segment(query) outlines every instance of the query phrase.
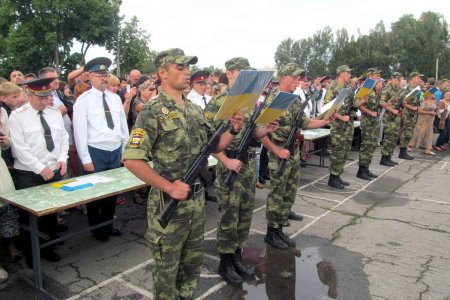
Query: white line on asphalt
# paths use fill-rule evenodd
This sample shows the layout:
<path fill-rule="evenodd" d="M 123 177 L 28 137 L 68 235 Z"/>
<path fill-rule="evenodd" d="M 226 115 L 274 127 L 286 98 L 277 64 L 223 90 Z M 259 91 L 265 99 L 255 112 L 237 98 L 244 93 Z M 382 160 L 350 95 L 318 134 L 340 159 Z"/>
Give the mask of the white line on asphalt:
<path fill-rule="evenodd" d="M 266 233 L 256 229 L 250 228 L 250 231 L 257 233 L 261 235 L 266 235 Z"/>
<path fill-rule="evenodd" d="M 221 260 L 217 257 L 213 255 L 207 253 L 203 253 L 203 257 L 204 256 L 213 260 L 219 261 Z"/>
<path fill-rule="evenodd" d="M 227 285 L 227 283 L 226 282 L 222 282 L 214 286 L 209 289 L 203 294 L 199 297 L 195 299 L 197 300 L 201 300 L 205 299 L 205 298 L 221 289 L 223 287 Z"/>
<path fill-rule="evenodd" d="M 315 219 L 317 218 L 317 216 L 313 216 L 302 213 L 299 214 L 301 215 L 308 218 Z"/>
<path fill-rule="evenodd" d="M 341 201 L 336 200 L 323 197 L 311 196 L 313 195 L 305 194 L 298 194 L 296 195 L 307 197 L 316 199 L 321 200 L 329 201 L 331 202 L 340 203 Z"/>
<path fill-rule="evenodd" d="M 201 274 L 200 277 L 203 278 L 220 278 L 222 277 L 218 274 Z"/>
<path fill-rule="evenodd" d="M 266 205 L 262 205 L 262 206 L 258 208 L 253 210 L 253 214 L 262 210 L 266 208 Z"/>
<path fill-rule="evenodd" d="M 129 288 L 141 294 L 150 299 L 153 299 L 153 294 L 148 291 L 129 282 L 124 280 L 121 278 L 117 278 L 116 281 Z"/>
<path fill-rule="evenodd" d="M 108 284 L 117 279 L 121 278 L 125 275 L 129 274 L 139 269 L 148 265 L 152 264 L 154 261 L 153 259 L 149 259 L 129 269 L 122 272 L 93 286 L 81 292 L 80 293 L 66 299 L 67 300 L 72 300 L 79 299 L 84 296 Z"/>

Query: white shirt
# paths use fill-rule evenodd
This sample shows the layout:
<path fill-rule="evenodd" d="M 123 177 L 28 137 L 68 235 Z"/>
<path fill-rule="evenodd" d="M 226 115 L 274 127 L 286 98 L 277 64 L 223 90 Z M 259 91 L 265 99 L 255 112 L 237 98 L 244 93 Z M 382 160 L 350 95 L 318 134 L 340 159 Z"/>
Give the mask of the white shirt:
<path fill-rule="evenodd" d="M 66 162 L 68 157 L 69 144 L 68 143 L 68 135 L 64 127 L 63 119 L 59 110 L 49 106 L 43 110 L 43 116 L 50 128 L 53 142 L 55 147 L 51 152 L 48 151 L 44 136 L 44 130 L 40 120 L 40 116 L 36 110 L 28 103 L 12 112 L 9 121 L 12 153 L 14 158 L 14 169 L 29 171 L 39 174 L 47 166 L 52 170 L 56 169 L 57 162 Z"/>
<path fill-rule="evenodd" d="M 196 92 L 195 89 L 191 89 L 191 90 L 187 96 L 187 100 L 188 99 L 195 104 L 199 105 L 204 111 L 205 107 L 205 101 L 202 99 L 205 98 L 206 102 L 207 105 L 211 99 L 211 96 L 206 95 L 206 94 L 203 96 Z"/>
<path fill-rule="evenodd" d="M 292 93 L 298 95 L 301 99 L 301 103 L 303 103 L 304 102 L 306 98 L 306 94 L 305 93 L 300 87 L 296 87 L 298 88 Z M 311 104 L 311 100 L 310 100 L 304 110 L 304 115 L 308 116 L 306 117 L 311 117 L 311 109 L 312 105 Z"/>
<path fill-rule="evenodd" d="M 72 123 L 69 116 L 66 114 L 64 115 L 63 116 L 64 126 L 69 136 L 69 145 L 73 145 L 74 143 L 73 138 Z M 53 101 L 53 107 L 57 109 L 61 106 L 65 106 L 61 99 L 59 98 L 58 94 L 54 91 L 52 91 Z"/>
<path fill-rule="evenodd" d="M 92 162 L 88 149 L 89 146 L 106 151 L 114 151 L 120 147 L 124 148 L 129 138 L 128 126 L 123 106 L 119 96 L 105 89 L 106 101 L 110 110 L 114 126 L 111 130 L 107 125 L 103 103 L 103 92 L 93 87 L 79 96 L 73 108 L 73 123 L 75 142 L 79 157 L 83 165 Z"/>

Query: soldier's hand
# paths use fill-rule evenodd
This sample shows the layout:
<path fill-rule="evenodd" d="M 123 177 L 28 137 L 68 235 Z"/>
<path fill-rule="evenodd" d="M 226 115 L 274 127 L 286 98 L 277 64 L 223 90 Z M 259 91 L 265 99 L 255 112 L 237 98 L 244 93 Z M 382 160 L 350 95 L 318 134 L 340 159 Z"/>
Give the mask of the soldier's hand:
<path fill-rule="evenodd" d="M 278 120 L 275 120 L 275 121 L 268 123 L 265 128 L 267 132 L 268 133 L 272 133 L 276 131 L 279 127 L 279 123 Z"/>
<path fill-rule="evenodd" d="M 342 117 L 341 121 L 346 122 L 346 123 L 350 121 L 350 117 L 347 115 L 346 115 Z"/>
<path fill-rule="evenodd" d="M 276 154 L 278 158 L 285 160 L 289 159 L 290 157 L 290 151 L 286 149 L 282 148 L 284 149 L 279 149 Z"/>
<path fill-rule="evenodd" d="M 54 174 L 52 170 L 47 166 L 40 172 L 40 176 L 46 181 L 48 181 L 53 178 Z"/>
<path fill-rule="evenodd" d="M 242 162 L 240 160 L 236 159 L 229 159 L 225 162 L 225 166 L 226 166 L 228 170 L 233 171 L 237 173 L 239 173 L 242 165 Z"/>
<path fill-rule="evenodd" d="M 83 167 L 84 171 L 88 172 L 92 172 L 91 173 L 95 171 L 93 163 L 86 163 L 88 164 L 83 164 Z"/>
<path fill-rule="evenodd" d="M 370 114 L 373 118 L 377 117 L 377 112 L 372 111 Z"/>
<path fill-rule="evenodd" d="M 398 115 L 399 114 L 399 110 L 393 109 L 392 113 L 395 115 Z"/>
<path fill-rule="evenodd" d="M 234 130 L 234 131 L 239 132 L 243 126 L 244 122 L 244 116 L 240 111 L 236 111 L 230 119 L 231 124 Z"/>
<path fill-rule="evenodd" d="M 179 201 L 183 201 L 187 199 L 190 191 L 190 187 L 186 184 L 180 180 L 175 180 L 172 184 L 170 189 L 168 193 L 172 198 Z"/>

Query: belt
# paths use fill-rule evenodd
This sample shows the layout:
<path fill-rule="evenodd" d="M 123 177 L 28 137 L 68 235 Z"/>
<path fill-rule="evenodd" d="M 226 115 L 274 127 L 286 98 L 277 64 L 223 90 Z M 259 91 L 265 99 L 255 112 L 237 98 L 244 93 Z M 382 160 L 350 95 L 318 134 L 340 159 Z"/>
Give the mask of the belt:
<path fill-rule="evenodd" d="M 202 191 L 204 187 L 203 181 L 199 179 L 197 179 L 191 187 L 191 192 L 195 194 L 196 194 Z"/>
<path fill-rule="evenodd" d="M 256 152 L 254 151 L 249 151 L 246 153 L 244 153 L 243 158 L 248 161 L 252 160 L 256 158 Z M 237 154 L 237 150 L 230 150 L 226 149 L 225 152 L 227 156 L 228 157 L 232 158 L 236 158 Z"/>

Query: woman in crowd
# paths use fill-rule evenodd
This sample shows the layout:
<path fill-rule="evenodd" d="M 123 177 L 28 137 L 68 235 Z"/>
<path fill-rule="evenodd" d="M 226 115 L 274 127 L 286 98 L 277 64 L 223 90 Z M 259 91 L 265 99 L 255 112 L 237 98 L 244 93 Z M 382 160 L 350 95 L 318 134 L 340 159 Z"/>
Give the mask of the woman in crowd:
<path fill-rule="evenodd" d="M 446 137 L 448 137 L 449 133 L 449 124 L 448 117 L 449 113 L 450 95 L 450 91 L 446 91 L 443 98 L 438 104 L 439 114 L 438 113 L 439 121 L 439 125 L 438 127 L 439 135 L 437 139 L 436 144 L 435 150 L 439 151 L 443 151 L 447 149 L 443 146 L 446 141 Z"/>

